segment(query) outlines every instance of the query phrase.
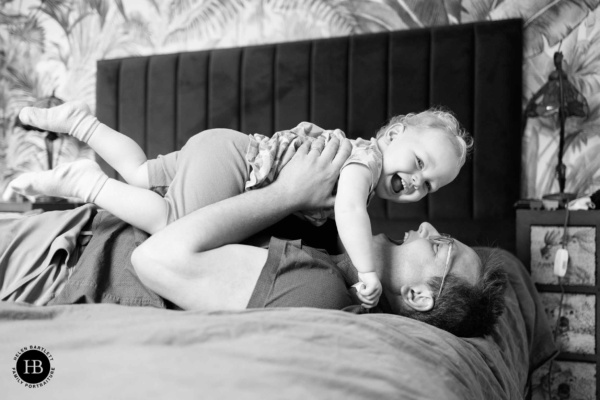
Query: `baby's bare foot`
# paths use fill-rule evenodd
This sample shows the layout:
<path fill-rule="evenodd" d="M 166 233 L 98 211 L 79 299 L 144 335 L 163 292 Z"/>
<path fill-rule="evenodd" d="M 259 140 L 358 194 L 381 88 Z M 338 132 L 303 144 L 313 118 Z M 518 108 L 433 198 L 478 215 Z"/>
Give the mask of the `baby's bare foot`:
<path fill-rule="evenodd" d="M 88 106 L 84 102 L 75 101 L 65 103 L 56 107 L 48 108 L 24 107 L 19 114 L 19 118 L 22 123 L 36 127 L 48 131 L 60 133 L 66 133 L 86 143 L 94 132 L 99 123 L 97 119 L 91 112 Z"/>
<path fill-rule="evenodd" d="M 86 202 L 93 202 L 108 178 L 101 169 L 97 163 L 91 160 L 85 159 L 69 163 L 59 165 L 52 170 L 37 172 L 32 172 L 24 173 L 9 183 L 9 187 L 16 192 L 23 195 L 32 196 L 41 195 L 61 197 L 74 197 L 79 198 Z"/>

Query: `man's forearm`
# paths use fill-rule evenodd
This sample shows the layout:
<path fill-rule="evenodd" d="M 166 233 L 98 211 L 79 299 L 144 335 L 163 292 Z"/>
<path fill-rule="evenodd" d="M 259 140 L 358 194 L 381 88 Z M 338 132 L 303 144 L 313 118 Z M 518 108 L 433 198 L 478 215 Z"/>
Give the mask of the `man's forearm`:
<path fill-rule="evenodd" d="M 185 252 L 201 252 L 227 244 L 240 242 L 255 233 L 277 222 L 291 213 L 297 211 L 298 206 L 283 186 L 275 183 L 267 187 L 242 194 L 202 208 L 176 221 L 150 237 L 144 244 L 157 252 L 161 249 L 172 254 L 175 249 Z"/>
<path fill-rule="evenodd" d="M 287 215 L 294 207 L 290 196 L 284 193 L 285 187 L 274 184 L 264 188 L 242 194 L 202 208 L 174 222 L 152 236 L 139 246 L 132 254 L 132 263 L 141 281 L 152 291 L 185 309 L 208 309 L 216 307 L 230 308 L 235 304 L 234 309 L 244 308 L 249 299 L 256 279 L 267 257 L 267 250 L 248 246 L 233 245 L 222 247 L 227 244 L 238 242 Z M 222 283 L 241 279 L 244 283 L 231 285 Z M 235 274 L 230 278 L 218 278 L 229 273 Z"/>

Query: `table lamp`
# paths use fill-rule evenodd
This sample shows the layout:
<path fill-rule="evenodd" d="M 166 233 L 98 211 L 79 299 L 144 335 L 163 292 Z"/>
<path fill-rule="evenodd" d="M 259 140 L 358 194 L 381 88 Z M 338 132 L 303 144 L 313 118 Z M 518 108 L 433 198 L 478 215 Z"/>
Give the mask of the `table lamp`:
<path fill-rule="evenodd" d="M 549 75 L 548 82 L 543 85 L 541 89 L 537 91 L 527 104 L 525 111 L 525 116 L 529 118 L 536 117 L 557 117 L 559 123 L 560 129 L 558 152 L 558 161 L 556 169 L 559 187 L 559 193 L 550 194 L 543 196 L 543 200 L 551 200 L 558 201 L 558 206 L 563 207 L 570 201 L 574 199 L 576 195 L 572 193 L 565 193 L 566 167 L 563 162 L 563 156 L 565 140 L 565 123 L 566 119 L 573 116 L 578 117 L 587 117 L 589 110 L 587 102 L 583 95 L 569 82 L 567 75 L 562 68 L 563 55 L 561 51 L 554 54 L 554 64 L 556 69 Z"/>

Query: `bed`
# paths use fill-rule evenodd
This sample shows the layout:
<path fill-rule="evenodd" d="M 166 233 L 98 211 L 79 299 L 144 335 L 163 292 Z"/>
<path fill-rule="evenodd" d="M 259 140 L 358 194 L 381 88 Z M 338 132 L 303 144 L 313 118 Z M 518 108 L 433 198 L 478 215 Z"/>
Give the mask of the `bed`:
<path fill-rule="evenodd" d="M 226 127 L 249 133 L 267 134 L 296 125 L 299 121 L 311 121 L 325 128 L 340 128 L 351 138 L 371 136 L 390 116 L 439 105 L 448 106 L 476 139 L 476 151 L 455 182 L 419 203 L 400 206 L 374 200 L 369 208 L 374 230 L 397 237 L 426 220 L 470 245 L 501 247 L 497 250 L 510 280 L 506 293 L 507 308 L 492 336 L 463 339 L 414 320 L 388 314 L 356 315 L 340 311 L 294 308 L 207 313 L 107 304 L 81 304 L 38 307 L 0 302 L 0 384 L 4 398 L 147 398 L 287 399 L 304 398 L 357 399 L 523 399 L 531 372 L 557 353 L 539 297 L 524 267 L 512 253 L 515 247 L 514 202 L 519 198 L 522 23 L 519 19 L 492 22 L 247 47 L 98 61 L 96 114 L 100 120 L 137 140 L 151 157 L 180 148 L 192 134 L 211 127 Z M 11 372 L 16 351 L 30 345 L 43 346 L 53 356 L 54 375 L 46 386 L 29 390 L 16 382 Z M 328 249 L 336 225 L 318 228 L 288 218 L 265 233 L 304 240 Z"/>

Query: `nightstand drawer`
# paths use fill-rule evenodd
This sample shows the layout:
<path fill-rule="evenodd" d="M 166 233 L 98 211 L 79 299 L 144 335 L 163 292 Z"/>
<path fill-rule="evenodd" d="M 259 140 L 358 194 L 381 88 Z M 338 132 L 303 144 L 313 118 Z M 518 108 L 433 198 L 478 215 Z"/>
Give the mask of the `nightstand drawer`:
<path fill-rule="evenodd" d="M 551 398 L 593 399 L 600 398 L 599 386 L 597 382 L 597 366 L 600 361 L 598 350 L 598 342 L 600 335 L 597 322 L 600 315 L 597 303 L 597 297 L 600 287 L 598 280 L 600 241 L 600 211 L 559 211 L 517 210 L 517 255 L 528 269 L 539 292 L 548 320 L 555 329 L 555 339 L 561 352 L 550 369 L 548 364 L 534 373 L 532 380 L 532 399 L 546 399 L 551 392 Z M 557 251 L 563 248 L 567 250 L 569 257 L 566 275 L 561 278 L 554 274 L 554 262 Z"/>

